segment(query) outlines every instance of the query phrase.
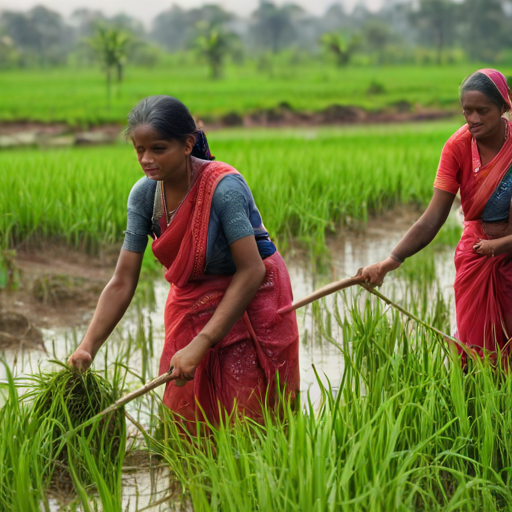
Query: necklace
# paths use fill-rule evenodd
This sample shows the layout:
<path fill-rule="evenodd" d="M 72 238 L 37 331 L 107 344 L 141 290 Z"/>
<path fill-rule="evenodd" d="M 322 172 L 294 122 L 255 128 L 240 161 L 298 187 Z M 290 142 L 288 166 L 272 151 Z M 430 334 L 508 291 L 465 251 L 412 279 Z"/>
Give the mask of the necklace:
<path fill-rule="evenodd" d="M 173 210 L 168 210 L 166 198 L 165 193 L 165 187 L 162 183 L 161 190 L 162 194 L 161 195 L 163 208 L 166 214 L 167 227 L 170 224 L 174 216 L 178 210 L 181 206 L 188 195 L 193 184 L 195 177 L 195 170 L 193 166 L 191 166 L 190 173 L 189 186 L 187 192 L 183 197 L 177 207 Z"/>
<path fill-rule="evenodd" d="M 183 203 L 188 194 L 188 191 L 174 210 L 167 210 L 167 206 L 166 209 L 166 211 L 169 218 L 173 218 L 172 217 Z"/>

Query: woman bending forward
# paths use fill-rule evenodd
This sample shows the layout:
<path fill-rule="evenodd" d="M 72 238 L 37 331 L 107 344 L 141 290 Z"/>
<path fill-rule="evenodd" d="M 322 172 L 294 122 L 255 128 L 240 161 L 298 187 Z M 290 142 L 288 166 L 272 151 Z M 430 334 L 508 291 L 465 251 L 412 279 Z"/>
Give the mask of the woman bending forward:
<path fill-rule="evenodd" d="M 381 284 L 386 273 L 400 266 L 403 261 L 430 243 L 446 220 L 456 194 L 460 190 L 464 221 L 463 233 L 455 254 L 456 279 L 454 283 L 458 332 L 455 336 L 466 345 L 493 353 L 506 348 L 512 334 L 512 220 L 510 215 L 512 194 L 512 124 L 501 116 L 512 108 L 509 91 L 505 77 L 498 71 L 491 69 L 481 69 L 470 76 L 461 84 L 460 97 L 463 113 L 467 123 L 453 134 L 443 148 L 435 182 L 433 197 L 426 211 L 407 233 L 386 260 L 362 269 L 362 274 L 372 286 Z"/>
<path fill-rule="evenodd" d="M 132 141 L 145 176 L 134 185 L 128 200 L 128 220 L 124 243 L 114 275 L 101 294 L 95 314 L 83 340 L 69 360 L 70 364 L 83 369 L 89 366 L 101 346 L 124 314 L 135 292 L 148 235 L 153 238 L 152 248 L 155 256 L 166 268 L 165 277 L 171 285 L 165 308 L 165 341 L 160 363 L 160 375 L 173 367 L 177 380 L 168 384 L 164 394 L 164 404 L 187 421 L 207 419 L 216 424 L 219 420 L 219 408 L 230 413 L 236 403 L 239 411 L 256 419 L 261 417 L 261 407 L 268 391 L 269 406 L 276 399 L 278 380 L 293 396 L 299 388 L 298 335 L 295 313 L 277 315 L 277 310 L 292 301 L 291 285 L 285 263 L 268 236 L 251 193 L 242 176 L 228 164 L 213 161 L 204 133 L 198 130 L 187 108 L 173 97 L 154 96 L 143 99 L 128 115 L 127 137 Z"/>

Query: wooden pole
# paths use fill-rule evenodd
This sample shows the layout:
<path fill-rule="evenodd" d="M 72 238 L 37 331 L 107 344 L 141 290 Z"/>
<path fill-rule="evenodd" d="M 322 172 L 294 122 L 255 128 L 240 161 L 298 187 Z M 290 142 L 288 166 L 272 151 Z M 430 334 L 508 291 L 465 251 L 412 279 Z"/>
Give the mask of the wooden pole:
<path fill-rule="evenodd" d="M 454 344 L 467 354 L 472 355 L 466 346 L 463 345 L 460 341 L 432 326 L 389 299 L 373 287 L 365 283 L 364 279 L 360 276 L 354 276 L 354 277 L 341 280 L 327 285 L 321 288 L 309 295 L 297 301 L 291 305 L 278 310 L 278 314 L 286 313 L 305 306 L 328 295 L 355 285 L 360 285 L 366 290 L 379 298 L 389 305 L 416 322 L 433 332 L 441 336 L 450 344 Z"/>
<path fill-rule="evenodd" d="M 317 290 L 311 294 L 297 301 L 291 305 L 278 310 L 278 314 L 283 314 L 305 306 L 328 295 L 357 284 L 362 284 L 365 280 L 360 276 L 356 276 L 349 278 L 331 283 Z"/>

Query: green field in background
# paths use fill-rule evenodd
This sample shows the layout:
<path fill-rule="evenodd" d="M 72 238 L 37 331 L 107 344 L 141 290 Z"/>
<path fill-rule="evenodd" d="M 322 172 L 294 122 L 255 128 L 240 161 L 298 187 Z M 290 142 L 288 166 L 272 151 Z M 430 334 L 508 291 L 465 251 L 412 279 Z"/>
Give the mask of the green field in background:
<path fill-rule="evenodd" d="M 121 91 L 114 91 L 110 108 L 108 108 L 104 78 L 99 68 L 74 69 L 70 68 L 54 69 L 2 71 L 0 75 L 0 121 L 32 120 L 46 122 L 61 121 L 76 125 L 100 124 L 107 122 L 124 122 L 130 109 L 143 97 L 158 94 L 168 94 L 179 98 L 188 106 L 193 114 L 208 121 L 233 112 L 243 115 L 257 110 L 273 108 L 284 102 L 297 111 L 316 112 L 334 104 L 359 106 L 369 110 L 381 110 L 405 101 L 413 107 L 458 109 L 458 87 L 463 78 L 481 66 L 469 64 L 440 67 L 359 67 L 337 68 L 319 61 L 293 66 L 288 64 L 274 65 L 271 71 L 261 71 L 256 64 L 247 63 L 242 67 L 228 66 L 223 79 L 215 81 L 208 78 L 208 70 L 204 65 L 194 64 L 176 57 L 165 65 L 154 69 L 127 67 Z M 369 90 L 372 83 L 382 90 L 379 94 L 370 94 Z M 510 69 L 501 69 L 506 74 Z"/>
<path fill-rule="evenodd" d="M 237 168 L 245 176 L 271 235 L 284 245 L 292 236 L 319 250 L 325 245 L 325 233 L 333 232 L 340 226 L 367 221 L 368 215 L 402 204 L 413 203 L 424 205 L 429 200 L 441 150 L 446 140 L 461 123 L 456 120 L 434 123 L 281 130 L 274 129 L 226 130 L 209 133 L 213 155 Z M 130 144 L 89 148 L 10 150 L 0 152 L 0 230 L 3 246 L 14 246 L 25 241 L 60 240 L 77 247 L 96 249 L 103 245 L 122 240 L 126 222 L 126 202 L 131 187 L 143 175 Z"/>

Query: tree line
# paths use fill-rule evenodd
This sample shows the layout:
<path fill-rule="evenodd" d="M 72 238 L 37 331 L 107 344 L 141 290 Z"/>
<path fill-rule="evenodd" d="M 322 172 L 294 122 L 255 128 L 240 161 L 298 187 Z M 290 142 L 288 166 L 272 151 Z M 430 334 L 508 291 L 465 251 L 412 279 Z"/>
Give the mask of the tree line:
<path fill-rule="evenodd" d="M 136 65 L 155 66 L 164 52 L 196 51 L 209 63 L 213 77 L 221 76 L 224 61 L 228 58 L 240 63 L 247 58 L 259 58 L 262 67 L 273 55 L 287 51 L 292 55 L 326 56 L 341 67 L 353 62 L 361 64 L 423 63 L 449 63 L 459 59 L 491 62 L 512 60 L 512 1 L 502 0 L 386 0 L 379 11 L 371 12 L 360 2 L 350 13 L 339 3 L 334 4 L 321 16 L 315 16 L 292 3 L 279 6 L 269 0 L 260 0 L 258 7 L 248 17 L 242 18 L 213 3 L 190 9 L 175 5 L 157 15 L 148 29 L 140 21 L 125 14 L 109 17 L 96 10 L 78 9 L 67 19 L 42 5 L 25 12 L 4 10 L 0 15 L 0 67 L 19 67 L 93 64 L 99 58 L 106 67 L 121 78 L 123 65 L 126 59 Z"/>

